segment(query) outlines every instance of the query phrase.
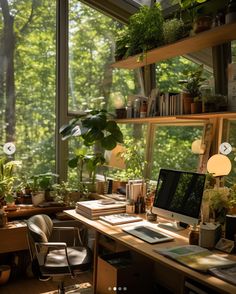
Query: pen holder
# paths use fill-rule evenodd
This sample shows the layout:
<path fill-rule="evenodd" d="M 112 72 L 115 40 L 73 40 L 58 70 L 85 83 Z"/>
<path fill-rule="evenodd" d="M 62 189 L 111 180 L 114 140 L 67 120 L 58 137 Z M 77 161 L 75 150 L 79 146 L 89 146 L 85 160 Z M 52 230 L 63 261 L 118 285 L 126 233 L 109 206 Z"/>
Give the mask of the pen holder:
<path fill-rule="evenodd" d="M 220 238 L 221 236 L 221 225 L 219 224 L 216 225 L 212 223 L 205 223 L 200 225 L 199 244 L 199 246 L 210 249 L 214 248 L 215 245 Z"/>

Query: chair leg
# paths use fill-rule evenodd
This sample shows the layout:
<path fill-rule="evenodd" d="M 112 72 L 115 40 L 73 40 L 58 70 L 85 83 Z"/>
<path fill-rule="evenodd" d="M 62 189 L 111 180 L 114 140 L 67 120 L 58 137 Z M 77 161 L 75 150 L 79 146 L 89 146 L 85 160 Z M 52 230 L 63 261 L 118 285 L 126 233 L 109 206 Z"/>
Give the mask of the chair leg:
<path fill-rule="evenodd" d="M 58 286 L 58 294 L 65 294 L 64 281 L 60 281 L 60 284 Z"/>

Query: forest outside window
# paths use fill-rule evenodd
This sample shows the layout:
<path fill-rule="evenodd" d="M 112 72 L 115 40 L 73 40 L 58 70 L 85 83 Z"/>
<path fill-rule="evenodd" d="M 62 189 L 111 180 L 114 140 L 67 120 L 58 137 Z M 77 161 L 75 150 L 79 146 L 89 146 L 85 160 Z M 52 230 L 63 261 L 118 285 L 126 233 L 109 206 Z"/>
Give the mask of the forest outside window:
<path fill-rule="evenodd" d="M 55 91 L 56 43 L 56 1 L 43 0 L 39 1 L 27 0 L 18 1 L 2 0 L 0 4 L 0 116 L 1 145 L 7 142 L 13 142 L 16 147 L 16 152 L 14 158 L 22 161 L 22 174 L 34 174 L 54 171 L 55 163 Z"/>
<path fill-rule="evenodd" d="M 198 167 L 199 159 L 199 154 L 192 154 L 191 147 L 192 143 L 197 139 L 201 139 L 203 135 L 203 125 L 178 125 L 159 125 L 157 124 L 153 126 L 153 133 L 152 146 L 149 155 L 151 159 L 149 163 L 149 167 L 148 169 L 150 174 L 149 176 L 151 180 L 157 180 L 157 176 L 159 173 L 160 168 L 167 168 L 180 170 L 193 171 L 197 171 Z"/>
<path fill-rule="evenodd" d="M 140 77 L 139 70 L 132 71 L 130 70 L 114 69 L 110 66 L 115 60 L 115 40 L 119 32 L 123 25 L 115 20 L 76 0 L 69 0 L 69 79 L 68 88 L 69 92 L 68 109 L 70 114 L 77 113 L 78 111 L 85 110 L 92 107 L 97 98 L 104 97 L 104 108 L 114 112 L 114 108 L 120 108 L 126 105 L 127 96 L 133 94 L 139 94 L 141 90 Z"/>

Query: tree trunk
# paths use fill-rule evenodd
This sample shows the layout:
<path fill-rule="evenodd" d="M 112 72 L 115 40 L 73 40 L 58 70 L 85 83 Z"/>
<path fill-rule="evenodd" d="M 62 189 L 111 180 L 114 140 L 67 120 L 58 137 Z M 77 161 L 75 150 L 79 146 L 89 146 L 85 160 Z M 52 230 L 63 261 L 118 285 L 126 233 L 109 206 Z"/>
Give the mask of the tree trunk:
<path fill-rule="evenodd" d="M 4 136 L 4 111 L 5 105 L 4 100 L 5 102 L 5 97 L 4 92 L 5 94 L 4 74 L 5 69 L 4 62 L 5 58 L 4 53 L 3 42 L 3 38 L 1 38 L 0 41 L 0 138 L 3 138 Z"/>
<path fill-rule="evenodd" d="M 14 18 L 10 14 L 9 8 L 7 0 L 0 0 L 0 5 L 2 9 L 3 17 L 4 21 L 3 38 L 4 54 L 6 57 L 6 107 L 5 112 L 6 134 L 6 142 L 10 142 L 15 141 L 15 129 L 16 121 L 15 112 L 16 96 L 15 92 L 14 69 L 14 55 L 15 45 L 14 22 Z"/>

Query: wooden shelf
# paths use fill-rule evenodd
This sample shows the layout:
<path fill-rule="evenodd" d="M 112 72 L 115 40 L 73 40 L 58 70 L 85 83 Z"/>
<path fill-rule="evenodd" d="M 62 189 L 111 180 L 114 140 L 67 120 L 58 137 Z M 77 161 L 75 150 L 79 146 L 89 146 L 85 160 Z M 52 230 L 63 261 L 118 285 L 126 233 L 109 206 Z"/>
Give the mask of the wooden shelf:
<path fill-rule="evenodd" d="M 205 48 L 213 47 L 217 45 L 225 43 L 236 39 L 236 23 L 232 23 L 230 24 L 226 24 L 198 34 L 194 36 L 182 39 L 174 43 L 157 48 L 149 51 L 145 54 L 138 54 L 134 56 L 129 57 L 125 60 L 121 60 L 112 64 L 112 67 L 117 68 L 134 69 L 160 61 L 193 52 L 201 50 Z"/>
<path fill-rule="evenodd" d="M 173 116 L 159 116 L 155 117 L 137 118 L 132 118 L 116 119 L 117 124 L 118 123 L 170 123 L 170 124 L 174 122 L 191 122 L 193 123 L 202 122 L 206 120 L 217 118 L 221 118 L 225 119 L 229 118 L 236 119 L 236 112 L 219 112 L 217 113 L 208 113 L 192 114 Z"/>

